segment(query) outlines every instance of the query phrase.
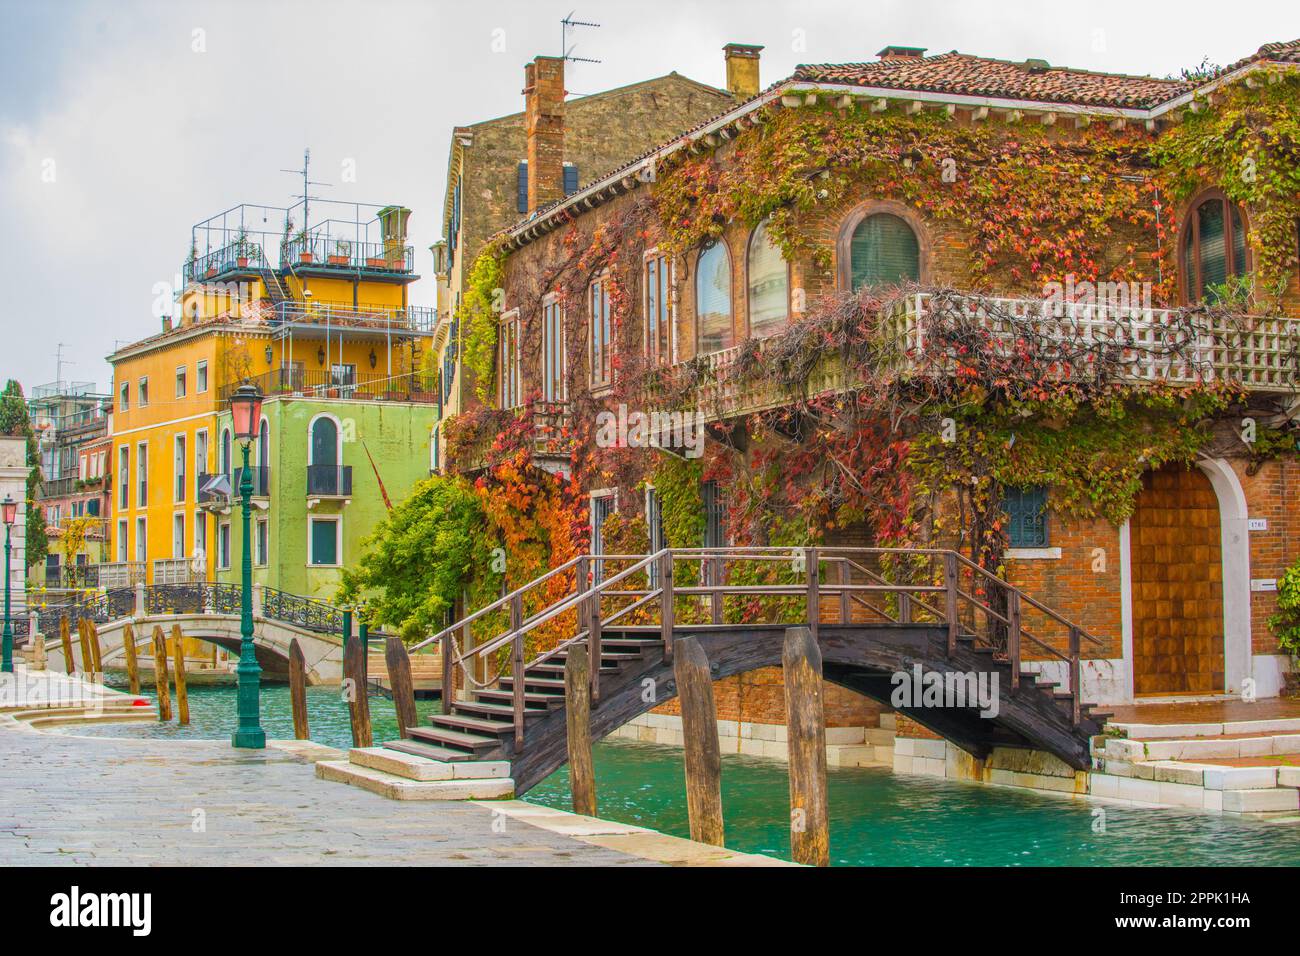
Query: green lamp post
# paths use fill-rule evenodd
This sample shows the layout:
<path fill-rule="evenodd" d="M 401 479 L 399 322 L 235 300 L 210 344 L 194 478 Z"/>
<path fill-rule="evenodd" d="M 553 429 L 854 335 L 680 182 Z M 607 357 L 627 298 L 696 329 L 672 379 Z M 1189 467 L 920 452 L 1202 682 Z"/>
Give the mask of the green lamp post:
<path fill-rule="evenodd" d="M 18 503 L 7 494 L 5 498 L 0 504 L 0 510 L 5 528 L 4 610 L 2 657 L 0 672 L 13 674 L 13 632 L 11 616 L 11 601 L 10 580 L 12 547 L 11 542 L 11 530 L 16 519 Z"/>
<path fill-rule="evenodd" d="M 238 488 L 242 503 L 241 653 L 236 670 L 238 683 L 237 696 L 238 727 L 232 736 L 232 745 L 237 748 L 261 749 L 265 747 L 265 733 L 260 724 L 260 667 L 257 663 L 253 639 L 251 521 L 253 484 L 250 466 L 250 447 L 258 431 L 263 396 L 256 386 L 245 384 L 237 389 L 230 401 L 235 437 L 241 443 L 243 468 Z"/>

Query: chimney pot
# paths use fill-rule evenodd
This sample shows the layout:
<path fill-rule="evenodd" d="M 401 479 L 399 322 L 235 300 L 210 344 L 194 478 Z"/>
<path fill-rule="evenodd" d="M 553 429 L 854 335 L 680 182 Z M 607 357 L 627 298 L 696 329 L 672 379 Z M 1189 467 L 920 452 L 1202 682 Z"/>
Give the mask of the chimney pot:
<path fill-rule="evenodd" d="M 740 99 L 748 99 L 757 95 L 761 89 L 759 71 L 760 51 L 765 48 L 760 45 L 730 43 L 724 46 L 727 90 Z"/>

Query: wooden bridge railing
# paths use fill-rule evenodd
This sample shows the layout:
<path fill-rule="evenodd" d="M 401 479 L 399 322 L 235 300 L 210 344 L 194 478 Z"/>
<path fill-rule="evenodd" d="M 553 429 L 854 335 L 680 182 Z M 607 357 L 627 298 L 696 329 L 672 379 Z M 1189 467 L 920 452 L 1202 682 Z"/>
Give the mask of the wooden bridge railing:
<path fill-rule="evenodd" d="M 411 647 L 412 652 L 436 645 L 442 654 L 444 713 L 451 711 L 456 666 L 462 667 L 466 682 L 488 687 L 506 670 L 502 658 L 509 657 L 516 751 L 523 746 L 525 671 L 582 641 L 589 645 L 592 699 L 599 699 L 601 632 L 618 622 L 657 625 L 662 635 L 665 661 L 672 659 L 674 627 L 680 624 L 707 625 L 742 622 L 816 627 L 825 618 L 843 623 L 931 624 L 946 628 L 948 655 L 954 654 L 963 633 L 1010 663 L 1013 693 L 1018 686 L 1025 645 L 1065 664 L 1076 726 L 1080 720 L 1081 642 L 1103 643 L 1075 623 L 953 550 L 850 547 L 769 548 L 665 549 L 650 555 L 579 555 Z M 526 640 L 549 625 L 567 635 L 525 662 Z M 475 642 L 474 626 L 505 620 L 508 625 Z M 1043 624 L 1041 635 L 1026 627 L 1026 611 Z M 501 665 L 497 676 L 487 676 L 488 665 L 495 657 Z M 765 612 L 782 620 L 760 621 Z M 525 603 L 538 607 L 525 616 Z"/>

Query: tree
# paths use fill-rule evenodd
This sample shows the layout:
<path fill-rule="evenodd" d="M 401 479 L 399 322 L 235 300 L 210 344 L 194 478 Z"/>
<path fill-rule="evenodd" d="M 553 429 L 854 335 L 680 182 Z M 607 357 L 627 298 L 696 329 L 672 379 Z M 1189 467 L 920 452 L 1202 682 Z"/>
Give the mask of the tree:
<path fill-rule="evenodd" d="M 462 477 L 436 475 L 416 485 L 409 497 L 391 511 L 362 543 L 362 554 L 356 566 L 344 569 L 337 599 L 341 603 L 356 603 L 364 597 L 371 621 L 398 629 L 408 639 L 441 629 L 447 611 L 453 606 L 476 562 L 486 563 L 491 559 L 486 517 L 474 490 Z"/>
<path fill-rule="evenodd" d="M 36 492 L 41 481 L 39 447 L 33 432 L 21 384 L 10 378 L 0 396 L 0 435 L 11 436 L 24 436 L 27 440 L 27 462 L 31 469 L 27 480 L 26 495 L 25 547 L 26 563 L 28 568 L 44 562 L 48 551 L 48 540 L 43 511 L 36 506 Z"/>

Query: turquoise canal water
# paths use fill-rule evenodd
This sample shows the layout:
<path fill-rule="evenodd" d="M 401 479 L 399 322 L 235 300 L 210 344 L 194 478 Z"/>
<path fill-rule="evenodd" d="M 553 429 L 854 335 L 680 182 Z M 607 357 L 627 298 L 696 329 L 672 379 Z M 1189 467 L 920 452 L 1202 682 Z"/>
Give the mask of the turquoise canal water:
<path fill-rule="evenodd" d="M 1270 821 L 1173 810 L 1138 809 L 1050 797 L 1022 791 L 893 774 L 878 768 L 829 768 L 828 777 L 832 861 L 837 865 L 933 866 L 1300 865 L 1300 820 Z M 681 750 L 623 740 L 605 740 L 594 747 L 600 816 L 687 837 Z M 723 800 L 728 848 L 788 858 L 788 778 L 784 764 L 735 754 L 723 756 Z M 68 732 L 119 737 L 228 738 L 236 723 L 233 686 L 190 688 L 191 725 L 144 723 L 72 727 Z M 308 689 L 311 735 L 317 742 L 342 748 L 350 745 L 347 711 L 337 688 Z M 269 737 L 293 737 L 288 686 L 267 684 L 262 691 L 263 725 Z M 530 802 L 570 810 L 567 771 L 564 767 L 525 795 Z M 372 697 L 371 715 L 377 742 L 397 736 L 391 702 Z M 437 701 L 419 701 L 421 715 L 432 712 Z"/>

